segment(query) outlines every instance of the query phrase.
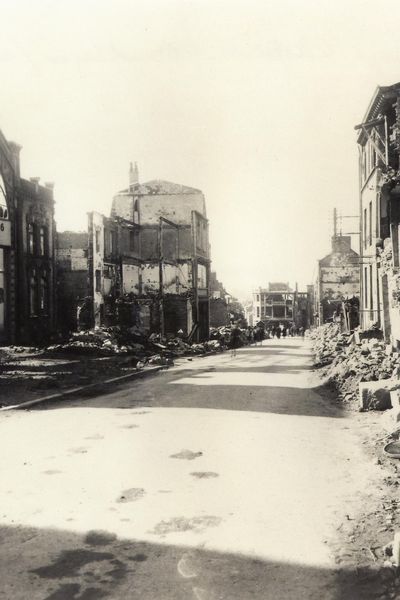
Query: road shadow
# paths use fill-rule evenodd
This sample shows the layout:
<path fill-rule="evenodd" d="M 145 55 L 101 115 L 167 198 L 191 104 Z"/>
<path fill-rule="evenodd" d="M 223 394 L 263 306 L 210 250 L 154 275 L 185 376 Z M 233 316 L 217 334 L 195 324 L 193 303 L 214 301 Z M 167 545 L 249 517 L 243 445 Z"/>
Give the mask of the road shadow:
<path fill-rule="evenodd" d="M 111 387 L 90 389 L 72 399 L 46 403 L 33 407 L 32 410 L 56 410 L 60 408 L 72 408 L 76 407 L 126 409 L 151 407 L 213 409 L 317 417 L 343 418 L 347 415 L 337 402 L 334 391 L 324 384 L 313 387 L 302 387 L 254 385 L 215 385 L 207 379 L 209 371 L 190 370 L 177 372 L 169 371 L 144 379 Z M 223 376 L 228 382 L 231 377 L 231 372 L 218 370 L 210 372 L 212 375 Z M 255 371 L 249 375 L 255 377 L 263 377 L 264 373 Z M 248 374 L 249 370 L 245 370 L 242 375 Z M 294 378 L 299 376 L 293 373 Z M 275 376 L 280 377 L 278 372 Z"/>
<path fill-rule="evenodd" d="M 74 398 L 64 399 L 59 402 L 38 405 L 36 411 L 69 407 L 106 408 L 128 409 L 141 407 L 186 408 L 196 408 L 254 412 L 304 416 L 341 418 L 346 415 L 337 402 L 333 391 L 324 384 L 318 384 L 317 378 L 310 384 L 312 367 L 309 363 L 310 355 L 306 354 L 308 360 L 303 362 L 297 353 L 293 352 L 285 362 L 272 363 L 266 359 L 274 344 L 262 347 L 240 349 L 237 356 L 230 358 L 228 354 L 213 363 L 212 359 L 204 363 L 201 361 L 182 363 L 175 369 L 171 369 L 143 379 L 122 383 L 114 383 L 108 386 L 98 386 L 79 393 Z M 294 349 L 304 347 L 291 344 L 277 346 L 284 355 L 284 348 Z"/>
<path fill-rule="evenodd" d="M 224 553 L 168 544 L 165 539 L 160 544 L 158 539 L 148 542 L 131 539 L 118 539 L 111 531 L 95 531 L 78 534 L 71 531 L 18 526 L 1 526 L 0 531 L 0 568 L 2 597 L 8 600 L 118 600 L 211 600 L 221 599 L 238 600 L 359 600 L 395 597 L 395 569 L 382 569 L 375 565 L 366 565 L 360 568 L 320 568 L 316 566 L 263 559 L 231 553 Z"/>

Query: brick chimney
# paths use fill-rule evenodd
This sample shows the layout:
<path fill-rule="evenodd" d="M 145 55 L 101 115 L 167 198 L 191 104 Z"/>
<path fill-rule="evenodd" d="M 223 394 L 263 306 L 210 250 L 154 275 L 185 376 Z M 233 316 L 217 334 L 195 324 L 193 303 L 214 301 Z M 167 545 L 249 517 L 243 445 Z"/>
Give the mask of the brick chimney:
<path fill-rule="evenodd" d="M 8 145 L 11 155 L 14 171 L 16 176 L 20 178 L 20 152 L 22 148 L 22 146 L 12 141 L 8 141 Z"/>
<path fill-rule="evenodd" d="M 351 236 L 344 236 L 341 235 L 337 236 L 333 236 L 332 239 L 332 250 L 333 252 L 342 253 L 347 253 L 351 251 Z"/>
<path fill-rule="evenodd" d="M 129 174 L 129 187 L 131 187 L 138 183 L 139 183 L 139 176 L 137 163 L 135 162 L 133 167 L 133 163 L 131 161 L 130 165 Z"/>
<path fill-rule="evenodd" d="M 35 192 L 38 193 L 39 189 L 39 185 L 40 177 L 31 177 L 30 180 L 30 182 L 34 184 L 35 188 Z"/>

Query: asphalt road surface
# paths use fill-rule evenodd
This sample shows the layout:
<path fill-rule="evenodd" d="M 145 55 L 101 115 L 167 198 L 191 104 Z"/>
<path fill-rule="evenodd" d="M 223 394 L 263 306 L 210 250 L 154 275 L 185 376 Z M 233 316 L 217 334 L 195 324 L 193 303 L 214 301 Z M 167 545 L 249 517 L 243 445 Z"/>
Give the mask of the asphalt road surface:
<path fill-rule="evenodd" d="M 326 600 L 359 597 L 346 591 L 330 548 L 347 513 L 356 511 L 371 476 L 371 464 L 361 453 L 359 440 L 345 415 L 331 400 L 312 372 L 307 342 L 297 338 L 265 341 L 262 346 L 245 347 L 233 358 L 230 353 L 184 361 L 172 369 L 94 397 L 81 398 L 28 412 L 18 411 L 0 414 L 1 459 L 0 518 L 0 598 L 10 600 L 93 600 L 101 599 L 180 600 L 239 600 L 255 599 Z"/>

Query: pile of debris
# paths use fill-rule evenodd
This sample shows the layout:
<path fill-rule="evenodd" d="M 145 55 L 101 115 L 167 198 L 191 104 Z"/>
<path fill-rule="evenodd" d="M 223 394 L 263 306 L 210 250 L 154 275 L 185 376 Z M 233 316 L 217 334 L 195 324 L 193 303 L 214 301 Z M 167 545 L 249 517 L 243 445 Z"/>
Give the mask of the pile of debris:
<path fill-rule="evenodd" d="M 144 345 L 135 341 L 133 337 L 128 342 L 126 333 L 123 334 L 120 327 L 97 327 L 93 329 L 72 333 L 68 343 L 52 345 L 47 348 L 47 352 L 68 352 L 80 354 L 93 354 L 103 356 L 107 356 L 115 354 L 126 354 L 130 353 L 134 354 L 139 353 L 144 351 Z"/>
<path fill-rule="evenodd" d="M 393 379 L 398 380 L 400 373 L 400 354 L 393 350 L 391 345 L 386 345 L 384 341 L 371 336 L 373 332 L 366 338 L 362 339 L 358 332 L 351 334 L 341 332 L 337 324 L 330 323 L 317 328 L 310 333 L 315 356 L 315 365 L 322 368 L 323 375 L 339 390 L 341 399 L 348 403 L 358 399 L 360 383 Z"/>
<path fill-rule="evenodd" d="M 224 340 L 215 339 L 201 343 L 194 343 L 190 344 L 179 337 L 162 338 L 159 334 L 153 334 L 146 336 L 136 328 L 127 329 L 116 326 L 112 327 L 97 327 L 93 329 L 76 332 L 72 334 L 68 342 L 49 346 L 45 352 L 51 355 L 62 353 L 99 356 L 128 355 L 137 358 L 138 362 L 153 364 L 171 364 L 172 358 L 218 352 L 224 350 Z"/>

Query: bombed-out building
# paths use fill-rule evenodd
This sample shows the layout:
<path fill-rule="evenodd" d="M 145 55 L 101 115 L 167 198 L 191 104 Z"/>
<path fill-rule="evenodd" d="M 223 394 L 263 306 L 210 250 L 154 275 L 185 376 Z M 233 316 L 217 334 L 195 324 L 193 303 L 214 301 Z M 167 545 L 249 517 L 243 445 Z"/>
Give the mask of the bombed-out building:
<path fill-rule="evenodd" d="M 202 340 L 209 336 L 209 300 L 210 258 L 205 199 L 203 193 L 197 189 L 161 180 L 139 183 L 136 168 L 131 165 L 128 187 L 114 195 L 110 218 L 96 212 L 89 213 L 87 243 L 85 249 L 87 260 L 87 298 L 80 314 L 86 325 L 88 317 L 91 325 L 109 325 L 117 323 L 129 326 L 136 326 L 147 332 L 160 332 L 173 335 L 180 331 L 193 339 Z"/>
<path fill-rule="evenodd" d="M 318 262 L 318 270 L 315 291 L 315 301 L 318 324 L 323 324 L 341 318 L 345 320 L 346 329 L 352 330 L 359 325 L 359 304 L 360 282 L 359 255 L 351 247 L 351 236 L 339 235 L 335 234 L 332 238 L 332 251 Z"/>
<path fill-rule="evenodd" d="M 253 297 L 252 308 L 247 307 L 246 313 L 251 316 L 252 324 L 262 323 L 267 327 L 273 327 L 281 324 L 287 327 L 293 326 L 307 328 L 312 324 L 312 286 L 305 292 L 298 292 L 297 283 L 294 290 L 287 282 L 273 282 L 268 284 L 267 288 L 260 287 L 253 291 Z"/>

